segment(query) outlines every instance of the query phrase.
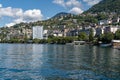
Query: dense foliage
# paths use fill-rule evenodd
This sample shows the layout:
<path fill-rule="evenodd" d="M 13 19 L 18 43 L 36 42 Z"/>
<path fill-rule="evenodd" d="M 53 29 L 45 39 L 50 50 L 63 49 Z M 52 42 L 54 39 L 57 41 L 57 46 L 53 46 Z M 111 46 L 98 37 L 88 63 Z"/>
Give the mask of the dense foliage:
<path fill-rule="evenodd" d="M 89 37 L 89 42 L 92 42 L 94 39 L 94 35 L 92 27 L 90 30 Z"/>
<path fill-rule="evenodd" d="M 105 12 L 109 12 L 107 13 L 114 12 L 120 13 L 120 0 L 102 0 L 101 2 L 95 5 L 87 11 L 85 12 L 90 13 L 88 12 L 92 13 Z"/>
<path fill-rule="evenodd" d="M 120 29 L 116 31 L 115 35 L 115 39 L 120 40 Z"/>
<path fill-rule="evenodd" d="M 41 39 L 35 39 L 34 38 L 33 43 L 44 43 L 57 44 L 62 44 L 71 43 L 78 38 L 74 37 L 50 37 L 52 38 L 44 39 L 39 40 Z"/>
<path fill-rule="evenodd" d="M 85 32 L 81 32 L 78 36 L 78 40 L 83 41 L 88 41 L 89 37 L 88 36 Z"/>
<path fill-rule="evenodd" d="M 114 34 L 110 32 L 106 33 L 101 35 L 101 41 L 104 43 L 111 43 L 111 40 L 115 39 L 114 38 Z"/>

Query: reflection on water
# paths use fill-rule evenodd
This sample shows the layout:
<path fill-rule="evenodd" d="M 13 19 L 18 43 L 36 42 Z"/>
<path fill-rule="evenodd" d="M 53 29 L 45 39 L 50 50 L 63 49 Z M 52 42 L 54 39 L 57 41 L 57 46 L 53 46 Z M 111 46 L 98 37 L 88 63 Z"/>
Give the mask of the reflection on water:
<path fill-rule="evenodd" d="M 22 80 L 72 80 L 70 79 L 77 80 L 120 80 L 120 50 L 118 50 L 110 48 L 102 48 L 94 46 L 88 46 L 84 45 L 78 46 L 56 45 L 52 45 L 30 44 L 0 44 L 0 80 L 6 80 L 4 79 L 13 80 L 17 80 L 15 79 Z"/>

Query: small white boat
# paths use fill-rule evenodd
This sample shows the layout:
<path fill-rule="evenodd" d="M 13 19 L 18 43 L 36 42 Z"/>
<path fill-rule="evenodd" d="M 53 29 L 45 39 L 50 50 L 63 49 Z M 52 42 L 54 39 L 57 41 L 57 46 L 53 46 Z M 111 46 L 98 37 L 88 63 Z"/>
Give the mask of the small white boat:
<path fill-rule="evenodd" d="M 73 44 L 76 45 L 84 45 L 85 43 L 85 41 L 74 41 Z"/>
<path fill-rule="evenodd" d="M 108 44 L 100 44 L 101 47 L 109 47 L 113 45 L 110 43 Z"/>
<path fill-rule="evenodd" d="M 72 43 L 66 43 L 66 45 L 75 45 Z"/>

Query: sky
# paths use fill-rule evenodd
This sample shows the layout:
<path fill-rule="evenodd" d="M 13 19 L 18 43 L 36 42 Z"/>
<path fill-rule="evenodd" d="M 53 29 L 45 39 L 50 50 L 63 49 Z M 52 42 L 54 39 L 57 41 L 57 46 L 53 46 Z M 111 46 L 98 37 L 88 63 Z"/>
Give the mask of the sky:
<path fill-rule="evenodd" d="M 48 19 L 52 17 L 56 14 L 61 12 L 65 12 L 75 14 L 80 14 L 86 10 L 87 10 L 92 6 L 100 2 L 102 0 L 0 0 L 0 27 L 6 26 L 9 27 L 15 24 L 17 24 L 23 22 L 34 22 L 40 20 L 38 21 L 43 20 L 44 20 Z"/>

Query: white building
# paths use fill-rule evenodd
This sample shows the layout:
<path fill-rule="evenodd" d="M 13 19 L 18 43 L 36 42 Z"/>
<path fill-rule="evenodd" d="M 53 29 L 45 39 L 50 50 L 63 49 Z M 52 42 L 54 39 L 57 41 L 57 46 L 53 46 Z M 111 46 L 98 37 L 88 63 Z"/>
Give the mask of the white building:
<path fill-rule="evenodd" d="M 111 32 L 114 33 L 119 29 L 116 27 L 111 27 Z"/>
<path fill-rule="evenodd" d="M 44 39 L 48 39 L 48 30 L 44 30 L 43 33 L 43 37 Z"/>
<path fill-rule="evenodd" d="M 120 22 L 120 18 L 118 16 L 117 18 L 113 19 L 112 23 L 119 23 Z"/>
<path fill-rule="evenodd" d="M 97 35 L 96 34 L 96 29 L 94 28 L 92 28 L 93 32 L 93 36 Z"/>
<path fill-rule="evenodd" d="M 110 32 L 115 33 L 118 29 L 118 27 L 105 27 L 104 33 L 105 31 L 105 33 Z"/>
<path fill-rule="evenodd" d="M 43 26 L 34 26 L 33 29 L 33 39 L 43 39 Z"/>
<path fill-rule="evenodd" d="M 110 20 L 100 20 L 99 23 L 99 25 L 103 25 L 112 23 L 112 21 Z"/>
<path fill-rule="evenodd" d="M 54 33 L 53 36 L 58 37 L 62 37 L 64 35 L 61 33 Z"/>
<path fill-rule="evenodd" d="M 97 28 L 96 29 L 96 36 L 101 36 L 99 35 L 104 34 L 104 27 L 99 27 Z"/>

